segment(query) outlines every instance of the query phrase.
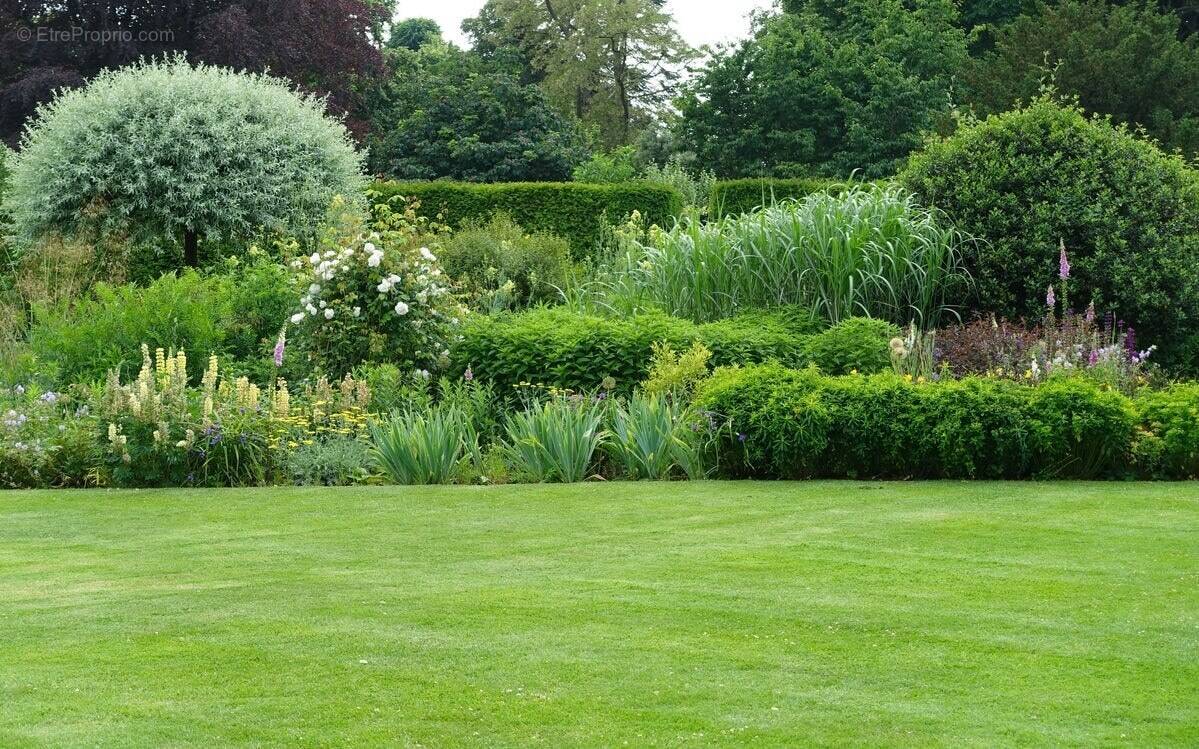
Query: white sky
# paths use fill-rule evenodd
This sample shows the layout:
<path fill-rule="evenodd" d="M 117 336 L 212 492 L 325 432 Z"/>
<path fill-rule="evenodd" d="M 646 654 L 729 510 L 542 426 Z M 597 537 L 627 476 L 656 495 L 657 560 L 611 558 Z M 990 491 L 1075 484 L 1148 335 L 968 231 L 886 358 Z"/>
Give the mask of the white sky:
<path fill-rule="evenodd" d="M 749 33 L 749 14 L 752 10 L 769 8 L 773 0 L 668 0 L 667 9 L 673 14 L 682 37 L 693 46 L 734 41 L 747 37 Z M 460 30 L 460 24 L 466 18 L 476 15 L 486 0 L 399 0 L 397 18 L 424 17 L 432 18 L 439 23 L 446 38 L 464 46 L 466 42 Z"/>

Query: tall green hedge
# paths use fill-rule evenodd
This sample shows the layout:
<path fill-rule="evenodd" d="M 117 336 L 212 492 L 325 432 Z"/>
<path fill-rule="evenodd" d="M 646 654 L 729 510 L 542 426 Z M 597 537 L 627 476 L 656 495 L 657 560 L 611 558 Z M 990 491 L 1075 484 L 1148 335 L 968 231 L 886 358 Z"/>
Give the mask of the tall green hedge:
<path fill-rule="evenodd" d="M 758 313 L 702 324 L 658 313 L 648 313 L 629 318 L 611 318 L 578 314 L 563 308 L 545 308 L 517 314 L 470 317 L 462 328 L 462 339 L 453 349 L 455 375 L 470 367 L 475 377 L 493 383 L 501 393 L 508 393 L 522 382 L 578 390 L 592 390 L 608 376 L 615 379 L 618 391 L 628 392 L 646 377 L 651 363 L 653 344 L 663 342 L 680 351 L 699 341 L 711 350 L 714 366 L 774 361 L 798 368 L 812 364 L 829 373 L 872 372 L 890 368 L 888 340 L 900 331 L 885 322 L 852 318 L 817 334 L 811 326 L 781 313 Z M 831 356 L 835 342 L 845 347 Z"/>
<path fill-rule="evenodd" d="M 376 200 L 385 200 L 397 195 L 419 199 L 421 214 L 431 216 L 442 214 L 446 223 L 455 228 L 469 222 L 484 221 L 496 213 L 505 213 L 526 230 L 548 232 L 568 239 L 575 257 L 584 257 L 592 252 L 602 237 L 606 222 L 611 225 L 618 224 L 636 210 L 649 222 L 667 228 L 682 211 L 683 198 L 677 189 L 666 185 L 640 182 L 617 184 L 545 183 L 496 183 L 484 184 L 438 181 L 422 183 L 381 182 L 372 186 Z"/>
<path fill-rule="evenodd" d="M 771 178 L 752 178 L 718 181 L 713 185 L 709 200 L 709 215 L 716 218 L 726 215 L 735 215 L 750 212 L 757 208 L 775 201 L 791 198 L 801 198 L 818 191 L 825 190 L 836 184 L 835 180 L 814 177 L 810 178 L 775 179 Z"/>

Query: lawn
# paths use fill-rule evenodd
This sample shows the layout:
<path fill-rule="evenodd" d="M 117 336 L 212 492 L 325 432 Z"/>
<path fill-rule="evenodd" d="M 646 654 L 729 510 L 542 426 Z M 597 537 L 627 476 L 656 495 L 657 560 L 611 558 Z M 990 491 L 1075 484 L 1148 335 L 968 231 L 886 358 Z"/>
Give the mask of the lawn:
<path fill-rule="evenodd" d="M 482 745 L 495 746 L 785 744 L 931 745 L 1199 745 L 1199 486 L 1191 484 L 816 483 L 579 484 L 566 487 L 294 489 L 0 493 L 0 745 Z"/>

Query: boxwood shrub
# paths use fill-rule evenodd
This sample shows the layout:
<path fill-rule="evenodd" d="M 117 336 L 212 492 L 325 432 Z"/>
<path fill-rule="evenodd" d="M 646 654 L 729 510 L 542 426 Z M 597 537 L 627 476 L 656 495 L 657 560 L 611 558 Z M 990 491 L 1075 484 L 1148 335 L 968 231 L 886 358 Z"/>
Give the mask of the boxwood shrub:
<path fill-rule="evenodd" d="M 526 230 L 551 233 L 564 238 L 570 243 L 573 255 L 578 258 L 590 255 L 602 238 L 607 225 L 617 225 L 637 210 L 647 222 L 668 228 L 682 211 L 682 197 L 678 190 L 667 185 L 643 182 L 615 184 L 548 183 L 498 183 L 484 184 L 437 181 L 421 183 L 380 182 L 373 185 L 370 192 L 376 201 L 387 200 L 397 195 L 420 200 L 420 214 L 428 216 L 443 215 L 444 221 L 454 228 L 470 223 L 484 222 L 497 213 L 504 213 Z"/>
<path fill-rule="evenodd" d="M 829 377 L 813 369 L 799 370 L 774 364 L 719 370 L 697 393 L 697 404 L 727 420 L 728 429 L 722 438 L 726 472 L 734 476 L 772 478 L 845 477 L 862 478 L 949 478 L 1112 477 L 1128 471 L 1137 416 L 1129 398 L 1081 379 L 1060 379 L 1033 387 L 1005 380 L 970 378 L 918 384 L 890 373 L 867 376 Z"/>
<path fill-rule="evenodd" d="M 817 365 L 831 372 L 849 371 L 874 372 L 890 367 L 887 342 L 898 330 L 886 323 L 852 318 L 824 331 L 813 333 L 813 325 L 782 312 L 749 314 L 726 320 L 700 324 L 659 313 L 643 314 L 628 319 L 576 314 L 564 308 L 545 308 L 518 314 L 473 317 L 464 324 L 461 340 L 453 355 L 457 375 L 469 366 L 474 376 L 490 381 L 503 393 L 523 382 L 579 390 L 594 390 L 607 376 L 615 379 L 619 391 L 628 392 L 647 375 L 654 343 L 665 342 L 682 351 L 698 340 L 711 350 L 714 366 L 775 361 L 791 366 Z M 846 346 L 845 351 L 832 344 L 834 340 Z"/>
<path fill-rule="evenodd" d="M 1071 304 L 1081 310 L 1093 299 L 1101 313 L 1110 310 L 1136 328 L 1140 342 L 1161 346 L 1154 360 L 1178 368 L 1199 369 L 1199 256 L 1199 174 L 1177 156 L 1104 119 L 1086 117 L 1082 112 L 1041 98 L 1028 106 L 972 125 L 914 155 L 899 181 L 945 212 L 956 228 L 981 240 L 965 247 L 965 261 L 975 283 L 971 307 L 1011 318 L 1039 319 L 1043 314 L 1048 284 L 1059 284 L 1059 243 L 1064 242 L 1071 261 Z"/>
<path fill-rule="evenodd" d="M 748 178 L 717 181 L 712 187 L 709 199 L 709 215 L 714 218 L 750 212 L 771 202 L 791 198 L 801 198 L 818 191 L 829 189 L 838 183 L 826 178 L 811 177 L 807 178 L 778 179 L 772 178 Z"/>

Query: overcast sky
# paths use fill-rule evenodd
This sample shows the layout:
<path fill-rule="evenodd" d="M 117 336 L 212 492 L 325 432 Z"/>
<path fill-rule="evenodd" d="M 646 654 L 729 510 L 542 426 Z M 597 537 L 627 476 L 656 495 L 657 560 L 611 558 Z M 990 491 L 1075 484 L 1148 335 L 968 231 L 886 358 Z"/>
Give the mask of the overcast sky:
<path fill-rule="evenodd" d="M 752 10 L 769 8 L 772 0 L 668 0 L 667 8 L 674 15 L 680 32 L 684 39 L 693 46 L 738 40 L 749 35 L 748 15 Z M 485 0 L 400 0 L 398 18 L 421 17 L 434 18 L 440 25 L 445 37 L 462 45 L 466 43 L 461 33 L 460 24 L 465 18 L 477 15 Z"/>

